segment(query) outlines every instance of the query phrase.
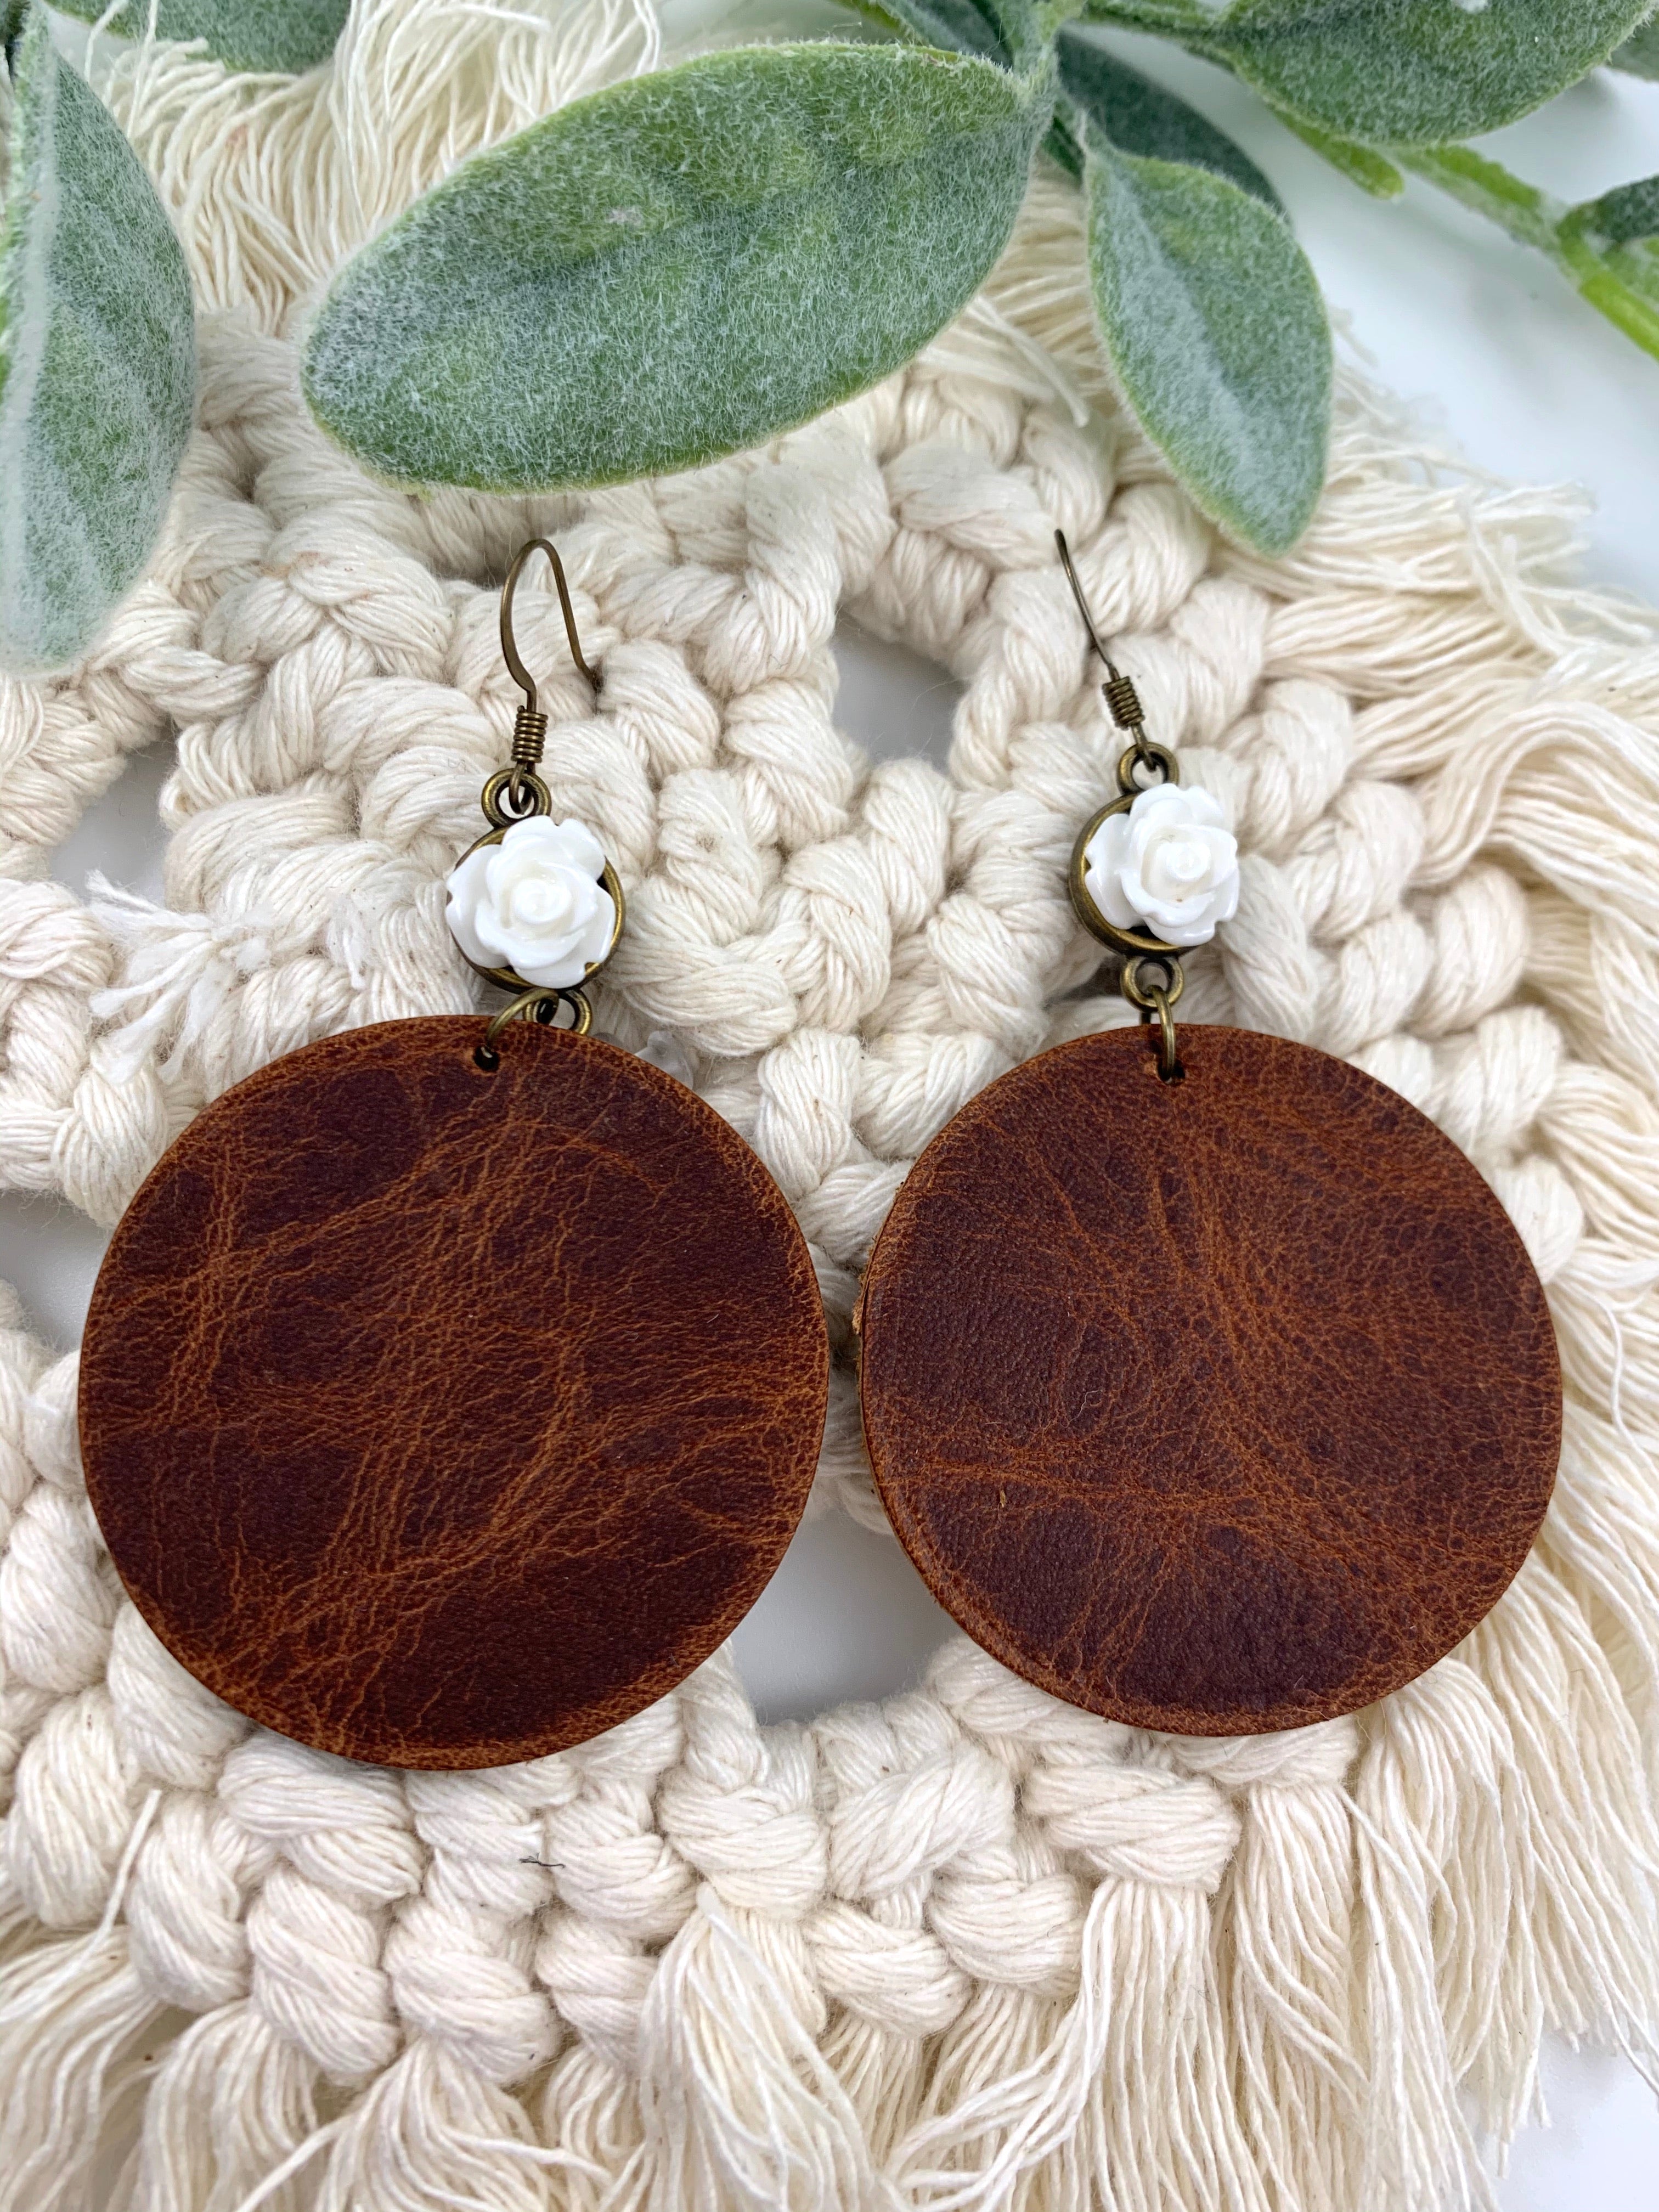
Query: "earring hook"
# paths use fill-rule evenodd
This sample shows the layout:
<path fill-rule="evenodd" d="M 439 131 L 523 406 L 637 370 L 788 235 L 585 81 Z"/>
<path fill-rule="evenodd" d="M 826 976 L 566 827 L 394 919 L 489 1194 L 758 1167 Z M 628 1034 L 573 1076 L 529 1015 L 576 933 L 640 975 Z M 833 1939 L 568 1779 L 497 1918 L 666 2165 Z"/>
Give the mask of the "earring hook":
<path fill-rule="evenodd" d="M 1093 650 L 1112 679 L 1117 679 L 1118 672 L 1096 632 L 1088 605 L 1063 532 L 1056 527 L 1054 539 L 1062 566 Z"/>
<path fill-rule="evenodd" d="M 504 579 L 500 611 L 500 634 L 503 657 L 509 672 L 526 694 L 526 711 L 532 716 L 538 714 L 538 686 L 518 651 L 512 621 L 513 603 L 520 575 L 528 558 L 538 550 L 546 554 L 553 571 L 572 658 L 577 668 L 597 694 L 600 677 L 582 653 L 568 587 L 560 556 L 550 540 L 538 538 L 527 541 L 514 556 Z"/>
<path fill-rule="evenodd" d="M 1102 686 L 1103 695 L 1115 726 L 1131 737 L 1133 743 L 1119 768 L 1120 781 L 1132 776 L 1133 768 L 1160 770 L 1165 781 L 1174 781 L 1174 760 L 1165 748 L 1151 744 L 1145 736 L 1143 711 L 1133 681 L 1117 669 L 1097 635 L 1063 532 L 1057 528 L 1054 533 L 1058 553 L 1092 648 L 1107 672 L 1107 682 Z M 1132 781 L 1122 782 L 1125 791 L 1136 788 Z"/>

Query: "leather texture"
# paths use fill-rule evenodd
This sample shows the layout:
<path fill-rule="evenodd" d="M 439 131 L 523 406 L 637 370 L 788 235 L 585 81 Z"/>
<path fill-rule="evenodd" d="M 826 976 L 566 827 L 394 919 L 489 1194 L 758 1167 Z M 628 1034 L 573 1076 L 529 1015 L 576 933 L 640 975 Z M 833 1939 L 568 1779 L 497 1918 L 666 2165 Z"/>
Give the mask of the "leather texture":
<path fill-rule="evenodd" d="M 868 1267 L 860 1314 L 864 1420 L 876 1479 L 893 1524 L 938 1601 L 997 1659 L 1072 1704 L 1147 1729 L 1215 1735 L 1291 1728 L 1361 1707 L 1419 1675 L 1479 1623 L 1519 1569 L 1547 1509 L 1560 1449 L 1560 1370 L 1545 1296 L 1519 1237 L 1478 1171 L 1419 1112 L 1366 1074 L 1308 1048 L 1235 1029 L 1181 1025 L 1182 1082 L 1158 1079 L 1150 1030 L 1120 1030 L 1056 1048 L 993 1083 L 948 1124 L 902 1187 Z"/>
<path fill-rule="evenodd" d="M 403 1767 L 473 1767 L 523 1759 L 587 1739 L 666 1692 L 723 1641 L 772 1575 L 804 1509 L 824 1428 L 829 1349 L 809 1251 L 781 1194 L 738 1136 L 686 1087 L 617 1047 L 520 1023 L 502 1033 L 494 1073 L 474 1064 L 483 1020 L 440 1017 L 390 1023 L 328 1038 L 270 1065 L 204 1111 L 146 1181 L 116 1231 L 94 1293 L 82 1359 L 81 1424 L 88 1492 L 121 1577 L 150 1626 L 194 1676 L 254 1720 L 326 1751 Z"/>

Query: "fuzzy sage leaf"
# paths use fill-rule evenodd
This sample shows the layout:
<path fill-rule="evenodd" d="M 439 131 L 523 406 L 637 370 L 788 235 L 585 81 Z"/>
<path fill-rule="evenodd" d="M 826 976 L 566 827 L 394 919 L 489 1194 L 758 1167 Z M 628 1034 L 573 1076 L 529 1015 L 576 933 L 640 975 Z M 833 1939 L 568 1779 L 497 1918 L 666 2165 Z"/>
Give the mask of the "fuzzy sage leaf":
<path fill-rule="evenodd" d="M 157 537 L 191 422 L 195 380 L 192 300 L 183 254 L 143 169 L 108 112 L 53 47 L 45 9 L 33 8 L 15 52 L 5 219 L 0 232 L 0 660 L 13 670 L 52 667 L 72 660 L 92 641 L 113 605 L 136 580 Z"/>
<path fill-rule="evenodd" d="M 234 70 L 245 72 L 300 74 L 329 58 L 349 14 L 350 0 L 156 0 L 155 33 L 161 40 L 182 42 L 202 40 L 208 52 Z M 130 0 L 104 24 L 106 28 L 125 37 L 137 38 L 148 32 L 150 18 L 150 0 Z M 100 21 L 108 15 L 106 0 L 55 0 L 64 10 L 88 21 Z"/>
<path fill-rule="evenodd" d="M 1012 70 L 1017 67 L 1014 54 L 1005 36 L 1000 21 L 975 0 L 851 0 L 857 11 L 898 37 L 945 52 L 970 54 Z"/>
<path fill-rule="evenodd" d="M 847 0 L 854 9 L 899 37 L 947 52 L 969 54 L 989 60 L 1036 83 L 1052 76 L 1050 52 L 1057 28 L 1076 14 L 1079 0 Z"/>
<path fill-rule="evenodd" d="M 890 374 L 961 310 L 1010 235 L 1049 99 L 987 62 L 912 46 L 817 45 L 732 50 L 617 85 L 575 103 L 467 163 L 358 255 L 337 280 L 313 328 L 303 374 L 307 399 L 322 426 L 374 470 L 398 480 L 511 489 L 593 485 L 691 466 L 799 422 Z"/>
<path fill-rule="evenodd" d="M 1475 8 L 1457 0 L 1234 0 L 1234 4 L 1186 42 L 1224 61 L 1280 107 L 1340 137 L 1382 145 L 1439 143 L 1491 131 L 1540 106 L 1608 57 L 1645 15 L 1651 0 L 1490 0 Z"/>
<path fill-rule="evenodd" d="M 1085 0 L 1078 12 L 1086 20 L 1110 22 L 1115 27 L 1182 40 L 1208 31 L 1220 9 L 1217 0 Z"/>
<path fill-rule="evenodd" d="M 1267 178 L 1231 139 L 1176 95 L 1158 86 L 1091 40 L 1063 29 L 1055 42 L 1061 90 L 1107 137 L 1120 151 L 1207 169 L 1226 177 L 1272 208 L 1281 209 L 1281 202 Z"/>
<path fill-rule="evenodd" d="M 1659 18 L 1645 22 L 1609 57 L 1610 64 L 1620 71 L 1650 79 L 1659 79 Z"/>
<path fill-rule="evenodd" d="M 1613 189 L 1584 206 L 1582 211 L 1590 230 L 1613 246 L 1621 246 L 1659 240 L 1659 177 L 1650 177 Z"/>
<path fill-rule="evenodd" d="M 1105 349 L 1133 410 L 1200 507 L 1222 526 L 1263 552 L 1281 552 L 1306 528 L 1324 481 L 1329 418 L 1332 346 L 1318 283 L 1285 222 L 1228 178 L 1201 169 L 1123 152 L 1091 125 L 1085 131 L 1088 254 L 1095 308 Z"/>

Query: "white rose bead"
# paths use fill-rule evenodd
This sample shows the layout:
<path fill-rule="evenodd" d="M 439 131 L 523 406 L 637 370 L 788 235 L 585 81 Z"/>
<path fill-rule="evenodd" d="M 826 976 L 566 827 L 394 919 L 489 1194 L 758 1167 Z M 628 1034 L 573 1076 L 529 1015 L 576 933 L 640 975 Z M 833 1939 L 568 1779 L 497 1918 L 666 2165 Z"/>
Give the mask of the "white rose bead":
<path fill-rule="evenodd" d="M 1084 887 L 1102 916 L 1118 928 L 1146 927 L 1165 943 L 1188 948 L 1209 941 L 1219 923 L 1233 918 L 1240 892 L 1237 841 L 1224 828 L 1221 807 L 1211 794 L 1166 782 L 1139 793 L 1128 811 L 1107 817 L 1085 848 Z"/>
<path fill-rule="evenodd" d="M 605 863 L 602 847 L 580 822 L 532 817 L 511 823 L 498 844 L 481 846 L 465 856 L 447 878 L 447 921 L 455 939 L 469 960 L 483 969 L 511 968 L 528 984 L 558 988 L 577 984 L 609 950 L 615 918 L 615 902 L 599 878 Z"/>

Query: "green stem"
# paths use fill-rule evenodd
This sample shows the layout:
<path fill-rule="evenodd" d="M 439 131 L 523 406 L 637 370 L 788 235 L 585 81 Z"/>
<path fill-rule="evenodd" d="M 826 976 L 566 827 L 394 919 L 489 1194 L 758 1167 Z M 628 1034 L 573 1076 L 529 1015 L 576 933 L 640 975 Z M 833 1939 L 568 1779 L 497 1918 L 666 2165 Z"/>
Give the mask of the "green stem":
<path fill-rule="evenodd" d="M 1582 297 L 1646 351 L 1659 359 L 1659 309 L 1606 266 L 1586 244 L 1567 239 L 1561 261 L 1573 276 Z"/>
<path fill-rule="evenodd" d="M 1650 355 L 1659 357 L 1659 309 L 1625 283 L 1601 257 L 1571 211 L 1486 157 L 1460 145 L 1389 150 L 1391 159 L 1503 228 L 1512 238 L 1546 254 L 1589 304 Z"/>
<path fill-rule="evenodd" d="M 1563 210 L 1541 192 L 1489 159 L 1462 145 L 1391 149 L 1390 157 L 1399 165 L 1432 183 L 1466 206 L 1498 224 L 1512 237 L 1556 258 L 1556 228 Z"/>
<path fill-rule="evenodd" d="M 1397 167 L 1376 149 L 1328 133 L 1279 107 L 1272 110 L 1280 122 L 1317 155 L 1371 197 L 1384 199 L 1397 198 L 1405 189 L 1405 181 Z"/>

